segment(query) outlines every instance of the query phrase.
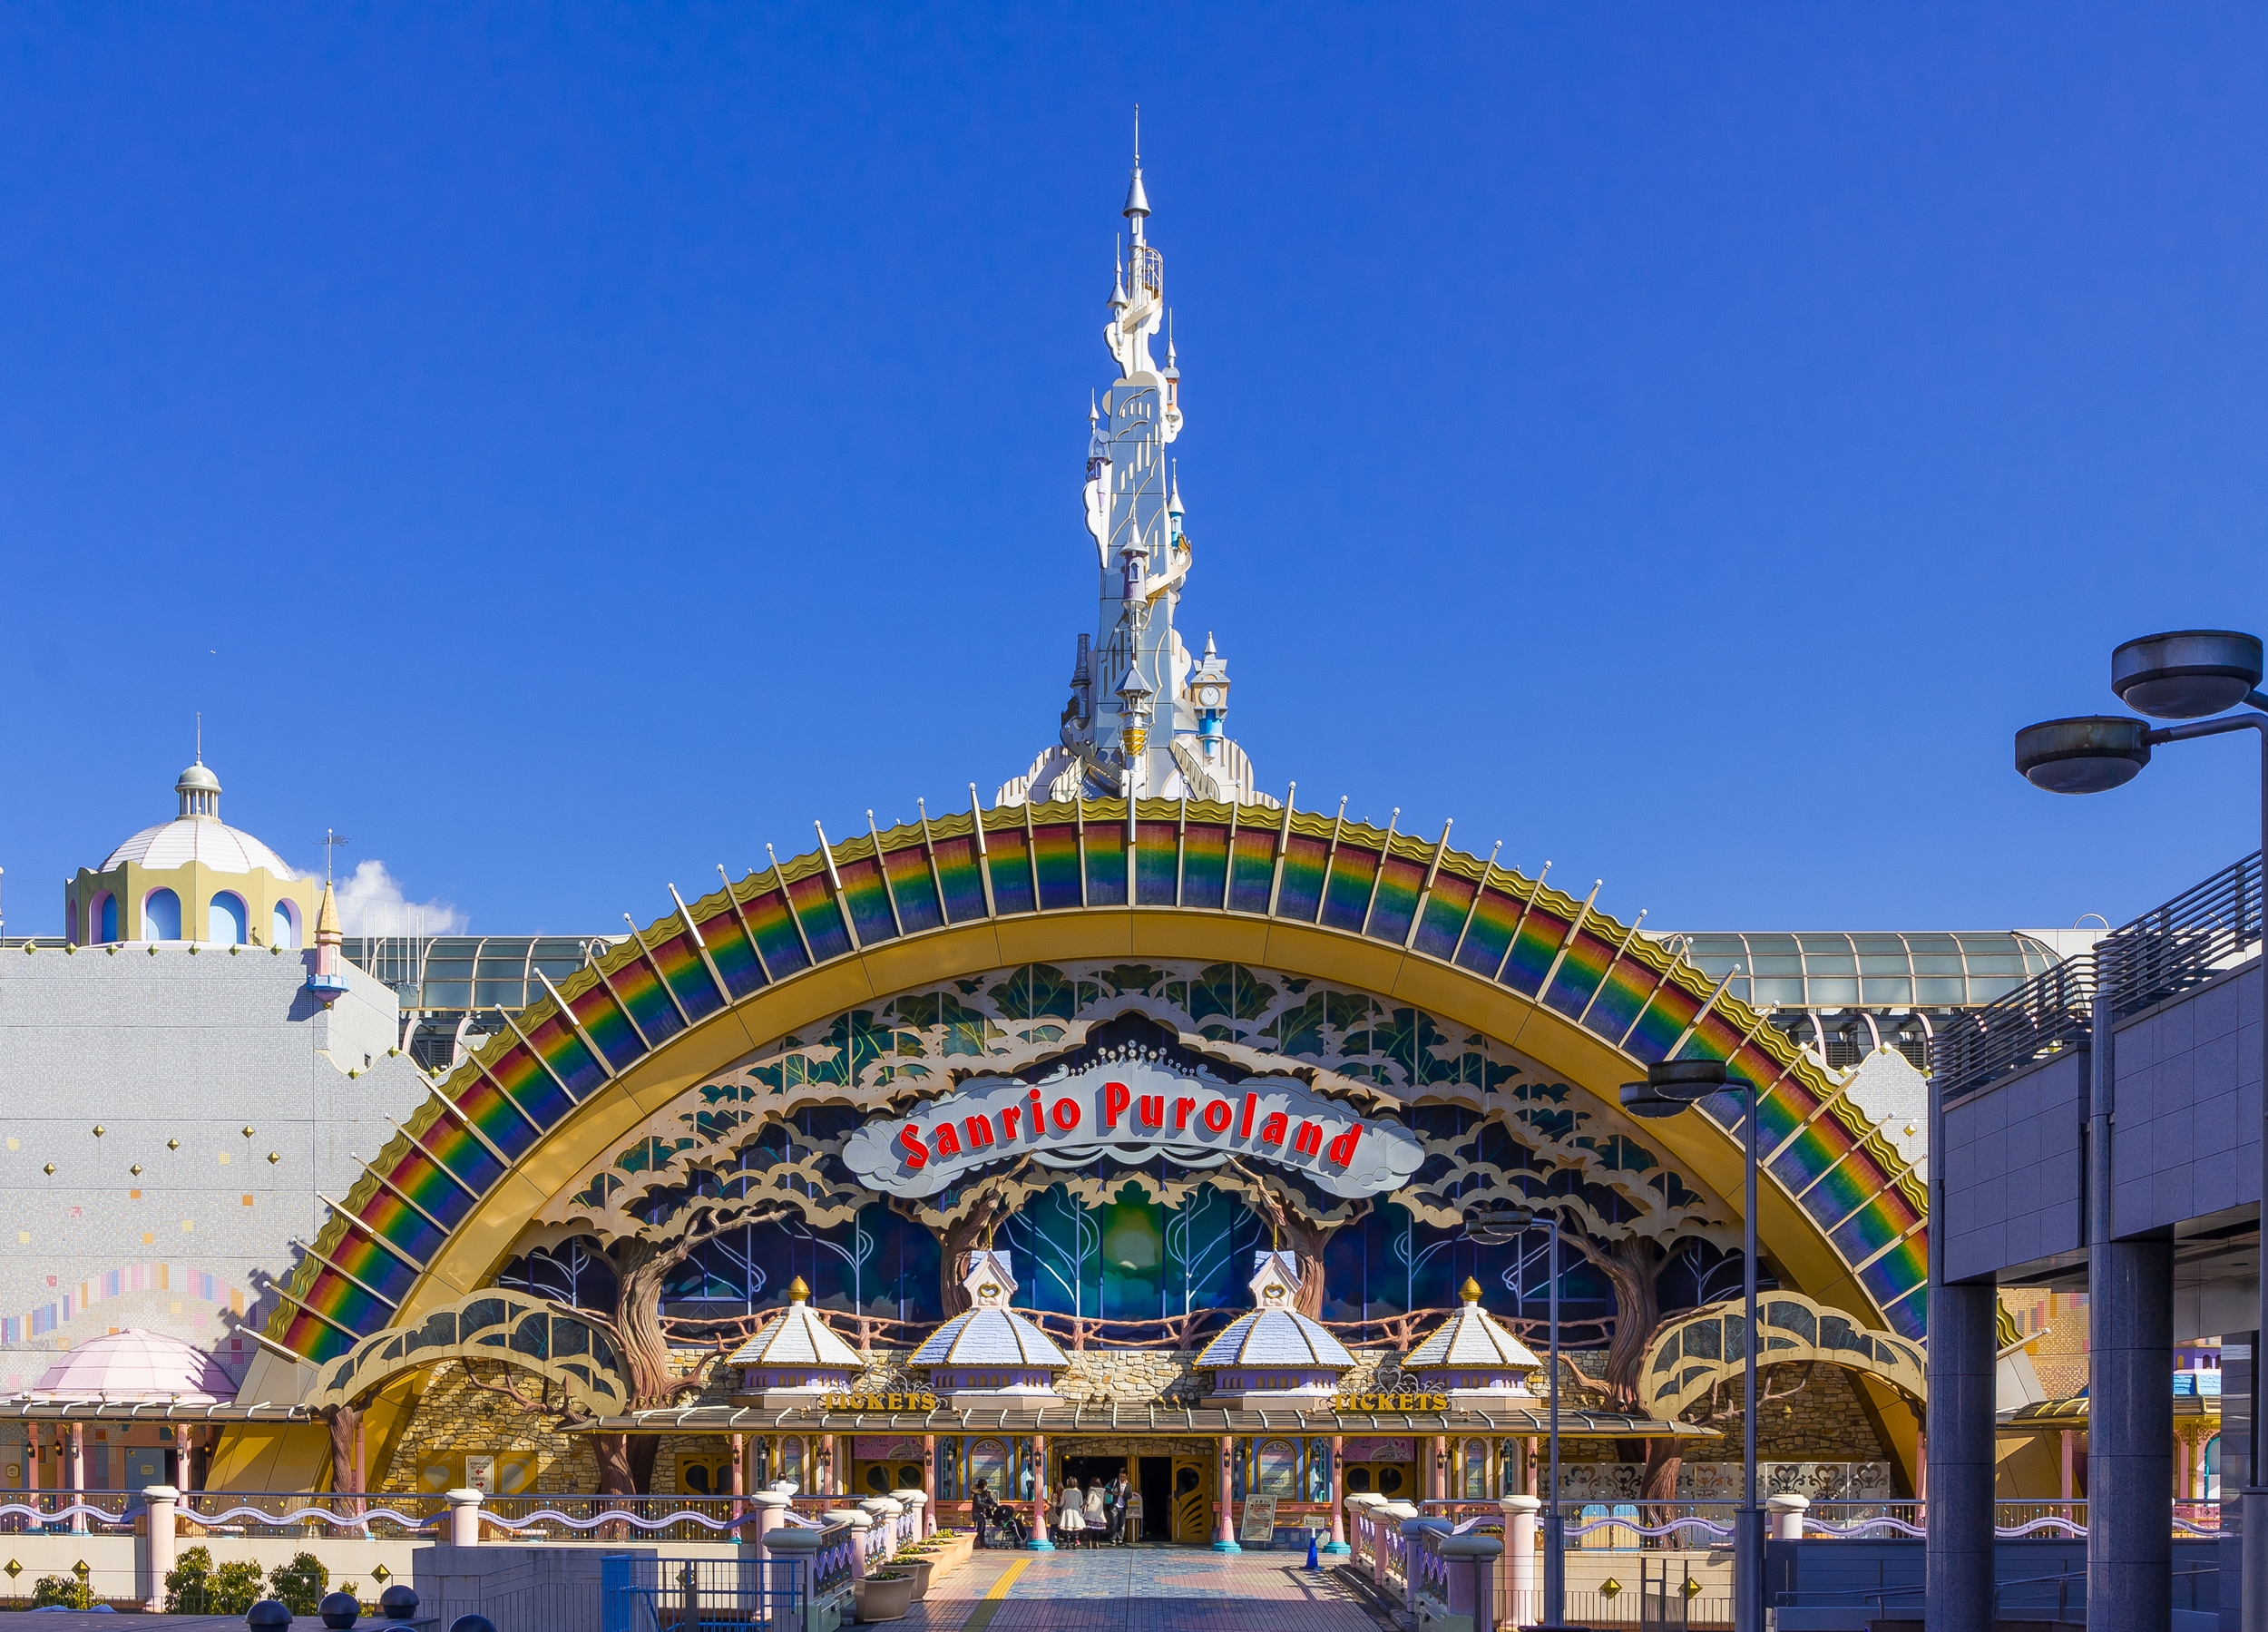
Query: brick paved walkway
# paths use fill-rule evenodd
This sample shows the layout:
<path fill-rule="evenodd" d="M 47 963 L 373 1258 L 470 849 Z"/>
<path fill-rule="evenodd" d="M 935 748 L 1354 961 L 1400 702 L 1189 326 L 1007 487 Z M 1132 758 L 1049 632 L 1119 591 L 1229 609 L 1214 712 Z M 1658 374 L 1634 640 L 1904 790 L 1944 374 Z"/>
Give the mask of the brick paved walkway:
<path fill-rule="evenodd" d="M 1333 1569 L 1307 1574 L 1300 1554 L 1268 1552 L 1218 1556 L 1201 1549 L 1144 1547 L 1082 1552 L 1031 1553 L 977 1552 L 968 1566 L 936 1582 L 901 1626 L 912 1632 L 1381 1632 L 1381 1623 L 1339 1583 Z"/>

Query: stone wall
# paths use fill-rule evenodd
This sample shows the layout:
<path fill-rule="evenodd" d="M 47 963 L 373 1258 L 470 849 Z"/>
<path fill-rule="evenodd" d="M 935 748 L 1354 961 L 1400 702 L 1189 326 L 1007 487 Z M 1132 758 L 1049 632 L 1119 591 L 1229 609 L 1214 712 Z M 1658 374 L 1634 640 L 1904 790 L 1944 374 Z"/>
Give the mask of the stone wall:
<path fill-rule="evenodd" d="M 463 1477 L 463 1457 L 468 1453 L 495 1455 L 501 1464 L 513 1458 L 533 1458 L 536 1479 L 527 1489 L 541 1493 L 591 1492 L 597 1489 L 597 1461 L 589 1436 L 558 1433 L 550 1416 L 523 1411 L 504 1395 L 474 1385 L 462 1362 L 444 1361 L 435 1365 L 386 1469 L 367 1471 L 373 1490 L 428 1493 L 457 1483 Z M 452 1469 L 447 1482 L 438 1487 L 425 1476 L 426 1469 Z M 517 1380 L 524 1393 L 532 1381 L 523 1373 Z"/>

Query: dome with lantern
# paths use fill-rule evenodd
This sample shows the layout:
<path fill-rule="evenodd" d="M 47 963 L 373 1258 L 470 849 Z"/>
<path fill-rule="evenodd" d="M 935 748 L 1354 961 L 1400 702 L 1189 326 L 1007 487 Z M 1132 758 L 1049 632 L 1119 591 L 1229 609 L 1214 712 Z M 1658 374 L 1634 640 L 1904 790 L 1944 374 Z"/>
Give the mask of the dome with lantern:
<path fill-rule="evenodd" d="M 1058 1344 L 1030 1318 L 1008 1305 L 1017 1285 L 1006 1254 L 988 1248 L 973 1253 L 963 1283 L 972 1300 L 972 1308 L 942 1324 L 915 1352 L 907 1363 L 928 1369 L 933 1390 L 949 1395 L 953 1409 L 988 1404 L 1045 1403 L 1058 1400 L 1053 1379 L 1070 1363 Z"/>
<path fill-rule="evenodd" d="M 202 759 L 200 747 L 197 757 L 176 779 L 177 816 L 171 820 L 143 828 L 113 847 L 99 868 L 83 868 L 66 884 L 66 937 L 78 945 L 179 942 L 299 950 L 313 905 L 312 884 L 257 836 L 220 820 L 221 783 Z"/>
<path fill-rule="evenodd" d="M 1196 1368 L 1214 1371 L 1214 1392 L 1205 1399 L 1207 1404 L 1296 1407 L 1325 1402 L 1336 1393 L 1343 1375 L 1357 1363 L 1351 1352 L 1321 1324 L 1294 1309 L 1300 1282 L 1296 1262 L 1291 1255 L 1275 1249 L 1256 1252 L 1256 1272 L 1249 1284 L 1257 1308 L 1234 1321 L 1196 1358 Z"/>
<path fill-rule="evenodd" d="M 727 1363 L 745 1367 L 745 1386 L 766 1407 L 787 1407 L 810 1404 L 816 1396 L 845 1390 L 865 1365 L 857 1352 L 826 1324 L 809 1305 L 810 1289 L 798 1275 L 787 1288 L 788 1305 L 728 1357 Z"/>

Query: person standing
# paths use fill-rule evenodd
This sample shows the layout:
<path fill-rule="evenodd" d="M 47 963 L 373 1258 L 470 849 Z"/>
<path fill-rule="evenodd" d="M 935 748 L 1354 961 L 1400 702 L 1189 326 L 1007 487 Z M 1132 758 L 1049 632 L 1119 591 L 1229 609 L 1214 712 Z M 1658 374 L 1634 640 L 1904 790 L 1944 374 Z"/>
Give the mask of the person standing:
<path fill-rule="evenodd" d="M 1104 1495 L 1102 1479 L 1092 1479 L 1088 1482 L 1083 1501 L 1083 1519 L 1088 1544 L 1091 1546 L 1106 1538 L 1108 1526 L 1108 1509 Z"/>
<path fill-rule="evenodd" d="M 1143 1540 L 1143 1500 L 1139 1489 L 1128 1481 L 1121 1505 L 1121 1534 L 1128 1545 Z"/>
<path fill-rule="evenodd" d="M 1085 1544 L 1084 1495 L 1077 1480 L 1067 1478 L 1064 1482 L 1057 1524 L 1059 1537 L 1066 1547 L 1078 1547 Z"/>

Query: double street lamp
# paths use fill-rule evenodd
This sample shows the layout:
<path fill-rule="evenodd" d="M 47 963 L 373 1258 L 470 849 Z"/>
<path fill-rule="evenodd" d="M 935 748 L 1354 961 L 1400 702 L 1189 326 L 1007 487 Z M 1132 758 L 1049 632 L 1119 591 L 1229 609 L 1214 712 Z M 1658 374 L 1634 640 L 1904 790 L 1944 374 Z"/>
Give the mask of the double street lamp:
<path fill-rule="evenodd" d="M 2015 767 L 2038 787 L 2061 794 L 2093 794 L 2123 787 L 2149 763 L 2152 748 L 2162 744 L 2250 729 L 2261 735 L 2263 793 L 2261 811 L 2263 866 L 2268 865 L 2268 698 L 2259 689 L 2263 675 L 2263 642 L 2249 633 L 2211 630 L 2167 632 L 2126 641 L 2112 653 L 2110 679 L 2114 694 L 2140 715 L 2183 723 L 2154 728 L 2132 715 L 2080 717 L 2038 723 L 2015 734 Z M 2257 1412 L 2252 1424 L 2242 1510 L 2242 1627 L 2252 1632 L 2268 1628 L 2268 1486 L 2263 1480 L 2268 1437 Z M 2268 1099 L 2263 1099 L 2262 1251 L 2268 1263 Z M 2268 1275 L 2261 1275 L 2253 1364 L 2261 1364 L 2261 1340 L 2268 1337 Z M 2263 1082 L 2268 1085 L 2268 1023 L 2261 1031 Z M 2268 1000 L 2268 973 L 2263 974 L 2263 997 Z"/>
<path fill-rule="evenodd" d="M 1745 1095 L 1744 1236 L 1744 1502 L 1735 1516 L 1734 1632 L 1764 1632 L 1764 1557 L 1765 1515 L 1757 1501 L 1757 1305 L 1758 1088 L 1747 1080 L 1730 1076 L 1723 1060 L 1667 1060 L 1649 1066 L 1647 1082 L 1623 1085 L 1619 1095 L 1622 1108 L 1632 1116 L 1651 1119 L 1672 1118 L 1716 1093 L 1729 1092 Z"/>

